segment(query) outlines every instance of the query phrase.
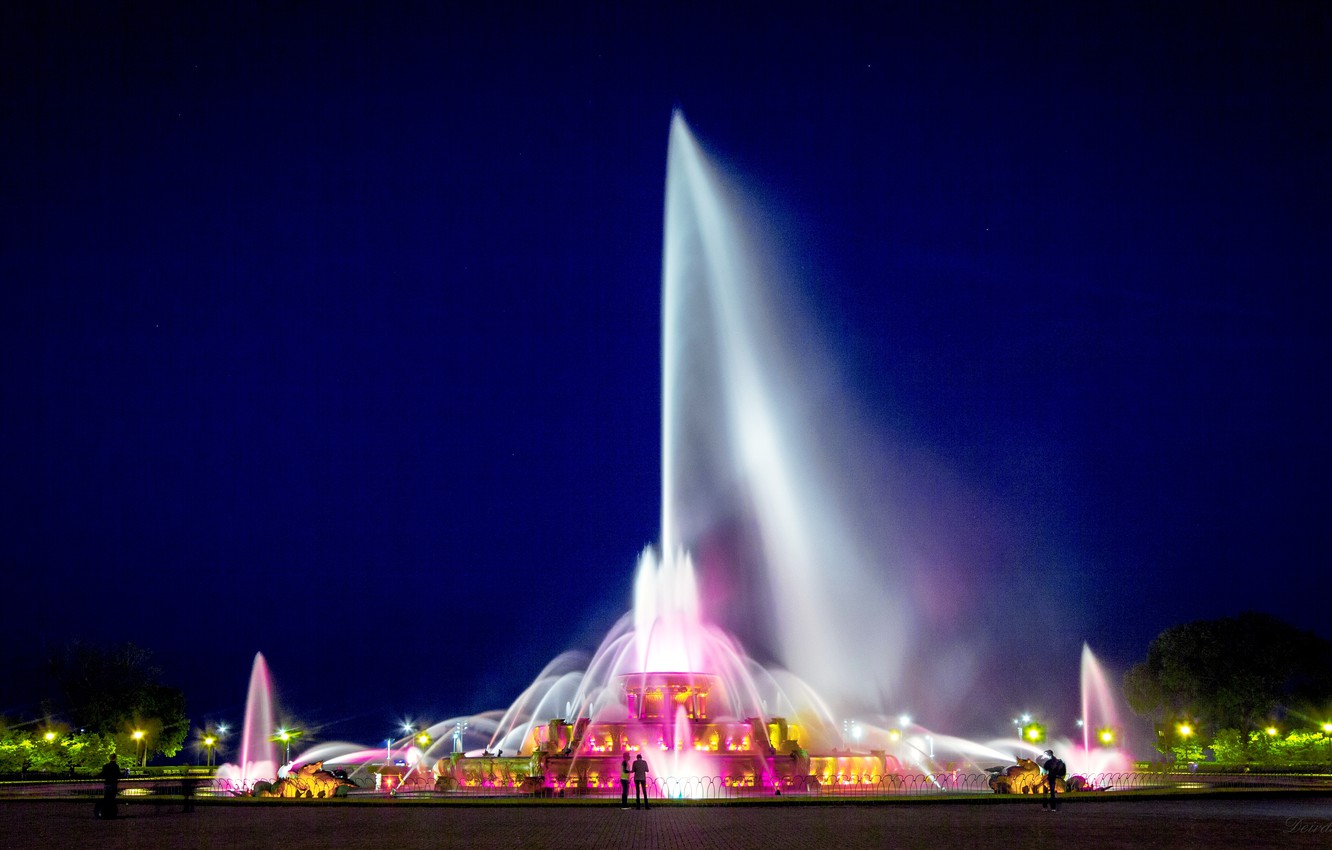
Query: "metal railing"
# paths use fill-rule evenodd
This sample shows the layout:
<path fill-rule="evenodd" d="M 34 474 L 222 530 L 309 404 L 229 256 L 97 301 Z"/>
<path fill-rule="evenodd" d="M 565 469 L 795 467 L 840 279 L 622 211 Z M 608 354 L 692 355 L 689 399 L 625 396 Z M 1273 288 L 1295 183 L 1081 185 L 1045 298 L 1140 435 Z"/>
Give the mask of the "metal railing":
<path fill-rule="evenodd" d="M 989 772 L 951 773 L 836 774 L 736 779 L 720 776 L 648 778 L 651 799 L 726 801 L 788 796 L 836 799 L 918 797 L 992 793 Z M 1145 790 L 1190 790 L 1249 788 L 1307 788 L 1332 790 L 1332 774 L 1208 773 L 1133 771 L 1095 774 L 1070 780 L 1083 780 L 1070 792 L 1079 796 L 1106 792 Z M 441 790 L 421 785 L 378 790 L 371 788 L 351 789 L 350 796 L 358 798 L 377 797 L 456 799 L 488 797 L 524 798 L 611 799 L 620 796 L 619 780 L 590 787 L 574 782 L 534 788 L 533 784 L 487 783 Z M 101 780 L 81 778 L 0 782 L 0 798 L 94 798 L 103 795 Z M 175 777 L 120 779 L 117 795 L 123 800 L 176 798 L 187 795 L 187 779 Z M 188 793 L 196 797 L 228 797 L 246 795 L 252 790 L 221 780 L 192 781 Z"/>
<path fill-rule="evenodd" d="M 989 772 L 950 772 L 946 773 L 843 774 L 770 778 L 766 781 L 738 780 L 720 776 L 649 778 L 648 787 L 652 799 L 712 801 L 776 798 L 784 795 L 835 799 L 992 794 Z M 1206 774 L 1146 772 L 1113 772 L 1084 776 L 1069 793 L 1084 795 L 1112 791 L 1149 790 L 1200 790 L 1210 788 L 1332 788 L 1332 774 Z M 490 797 L 550 797 L 570 799 L 612 799 L 621 795 L 618 781 L 583 786 L 576 781 L 544 787 L 537 792 L 503 783 L 481 783 L 442 791 L 423 787 L 396 789 L 393 796 L 446 799 Z M 377 793 L 365 789 L 351 793 L 357 797 Z"/>

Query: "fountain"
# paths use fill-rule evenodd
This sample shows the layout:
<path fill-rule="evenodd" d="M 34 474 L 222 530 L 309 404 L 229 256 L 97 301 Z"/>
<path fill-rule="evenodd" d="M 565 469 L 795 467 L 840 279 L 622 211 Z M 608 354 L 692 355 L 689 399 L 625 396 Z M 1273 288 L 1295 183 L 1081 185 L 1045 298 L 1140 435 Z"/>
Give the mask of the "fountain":
<path fill-rule="evenodd" d="M 278 762 L 276 745 L 271 739 L 274 721 L 271 677 L 264 657 L 260 651 L 255 656 L 250 676 L 238 763 L 220 765 L 217 774 L 219 784 L 230 790 L 248 790 L 258 781 L 275 779 L 278 773 Z"/>
<path fill-rule="evenodd" d="M 663 271 L 661 544 L 640 556 L 632 610 L 614 627 L 585 666 L 573 654 L 558 657 L 503 715 L 478 761 L 458 753 L 436 763 L 441 787 L 532 784 L 536 776 L 553 788 L 586 790 L 616 786 L 622 756 L 647 752 L 654 774 L 668 788 L 704 776 L 728 786 L 790 787 L 801 778 L 891 774 L 902 769 L 886 738 L 854 755 L 823 695 L 831 694 L 840 705 L 879 705 L 896 685 L 910 620 L 900 588 L 870 568 L 881 561 L 857 521 L 863 512 L 830 472 L 843 466 L 819 455 L 820 438 L 840 433 L 815 400 L 829 401 L 828 382 L 809 365 L 817 360 L 772 283 L 776 272 L 761 266 L 761 239 L 736 211 L 739 201 L 708 161 L 678 111 L 672 119 L 668 150 Z M 872 624 L 876 640 L 854 642 L 854 653 L 835 623 Z M 745 651 L 737 631 L 765 646 L 781 665 L 761 665 Z M 909 737 L 899 743 L 910 761 L 934 763 L 935 751 Z M 703 553 L 698 570 L 692 552 Z"/>
<path fill-rule="evenodd" d="M 442 758 L 435 769 L 446 788 L 492 783 L 497 764 L 512 788 L 540 777 L 551 788 L 583 790 L 618 787 L 620 761 L 625 754 L 645 753 L 659 783 L 675 787 L 706 777 L 726 785 L 754 787 L 789 785 L 810 771 L 809 747 L 823 747 L 838 739 L 833 717 L 812 689 L 787 672 L 763 668 L 750 659 L 732 636 L 702 619 L 692 559 L 681 549 L 662 559 L 650 548 L 641 555 L 635 583 L 634 608 L 611 630 L 584 670 L 544 674 L 501 716 L 491 742 L 477 758 Z M 881 775 L 897 767 L 892 756 L 873 756 L 875 772 Z"/>
<path fill-rule="evenodd" d="M 1127 730 L 1115 695 L 1099 662 L 1088 645 L 1083 643 L 1080 664 L 1080 680 L 1082 733 L 1081 752 L 1075 747 L 1068 749 L 1070 755 L 1065 758 L 1071 771 L 1086 775 L 1125 771 L 1129 769 Z"/>
<path fill-rule="evenodd" d="M 880 517 L 834 473 L 855 463 L 856 438 L 828 409 L 841 410 L 816 348 L 809 345 L 761 260 L 769 251 L 735 211 L 739 201 L 707 160 L 678 111 L 671 122 L 666 189 L 663 273 L 661 539 L 639 557 L 632 605 L 589 658 L 569 651 L 553 659 L 506 711 L 449 719 L 377 749 L 335 741 L 301 754 L 295 762 L 356 765 L 352 777 L 378 763 L 376 787 L 492 788 L 537 793 L 593 793 L 618 788 L 620 759 L 644 753 L 660 788 L 673 797 L 701 794 L 701 783 L 774 791 L 851 783 L 916 770 L 943 788 L 949 776 L 1040 752 L 1016 738 L 979 745 L 875 712 L 896 694 L 913 628 L 905 577 L 886 567 Z M 1103 676 L 1083 651 L 1084 720 L 1114 725 Z M 865 720 L 850 728 L 838 722 L 829 704 L 860 709 Z M 738 634 L 779 663 L 763 665 L 748 653 Z M 874 640 L 854 640 L 859 628 L 871 629 Z"/>

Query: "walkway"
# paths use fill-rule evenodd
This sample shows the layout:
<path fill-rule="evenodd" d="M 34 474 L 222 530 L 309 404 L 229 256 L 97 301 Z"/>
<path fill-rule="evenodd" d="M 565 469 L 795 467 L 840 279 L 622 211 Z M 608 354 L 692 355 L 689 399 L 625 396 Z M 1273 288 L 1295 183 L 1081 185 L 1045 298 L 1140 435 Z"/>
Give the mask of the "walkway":
<path fill-rule="evenodd" d="M 1196 847 L 1201 848 L 1332 847 L 1332 797 L 1239 798 L 1211 796 L 1184 800 L 1143 799 L 1070 802 L 1058 813 L 1044 813 L 1032 799 L 1000 804 L 902 802 L 866 805 L 660 806 L 646 812 L 603 806 L 421 805 L 404 802 L 362 806 L 320 801 L 302 805 L 201 805 L 189 815 L 174 807 L 129 804 L 117 821 L 94 821 L 91 801 L 0 801 L 0 849 L 13 850 L 60 847 L 143 848 L 275 848 L 385 847 L 393 850 L 581 848 L 615 850 L 799 850 L 917 847 L 933 850 L 974 847 L 1087 848 Z"/>

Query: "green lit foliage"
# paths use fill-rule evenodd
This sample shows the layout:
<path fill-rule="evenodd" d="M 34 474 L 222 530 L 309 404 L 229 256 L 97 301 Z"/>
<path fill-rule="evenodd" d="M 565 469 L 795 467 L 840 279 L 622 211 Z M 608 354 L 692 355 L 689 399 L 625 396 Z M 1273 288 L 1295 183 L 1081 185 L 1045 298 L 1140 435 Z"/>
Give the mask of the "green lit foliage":
<path fill-rule="evenodd" d="M 8 720 L 0 720 L 0 773 L 17 773 L 26 769 L 29 762 L 29 754 L 32 745 L 30 732 L 15 728 Z"/>
<path fill-rule="evenodd" d="M 1192 762 L 1201 762 L 1204 757 L 1204 747 L 1195 739 L 1190 739 L 1170 748 L 1170 754 L 1174 756 L 1175 765 L 1182 765 Z"/>
<path fill-rule="evenodd" d="M 1218 731 L 1211 745 L 1215 762 L 1219 764 L 1254 764 L 1270 766 L 1323 764 L 1332 759 L 1332 738 L 1318 730 L 1296 730 L 1284 735 L 1269 736 L 1264 730 L 1254 730 L 1245 735 L 1239 730 L 1231 728 Z"/>
<path fill-rule="evenodd" d="M 16 724 L 0 718 L 0 773 L 42 772 L 64 774 L 71 772 L 92 773 L 100 769 L 117 749 L 114 738 L 91 733 L 72 733 L 67 729 L 55 727 L 39 727 L 34 724 Z"/>
<path fill-rule="evenodd" d="M 1220 730 L 1213 739 L 1212 748 L 1215 761 L 1221 764 L 1237 764 L 1245 761 L 1246 749 L 1245 740 L 1238 729 L 1229 728 Z"/>

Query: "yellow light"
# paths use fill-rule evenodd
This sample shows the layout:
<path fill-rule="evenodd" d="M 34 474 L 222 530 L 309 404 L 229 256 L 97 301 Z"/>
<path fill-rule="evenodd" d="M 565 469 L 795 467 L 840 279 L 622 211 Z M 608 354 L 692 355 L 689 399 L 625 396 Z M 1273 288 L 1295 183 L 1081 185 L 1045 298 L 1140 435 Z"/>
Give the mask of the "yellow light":
<path fill-rule="evenodd" d="M 279 739 L 284 742 L 290 740 L 290 734 L 285 730 L 279 730 Z"/>
<path fill-rule="evenodd" d="M 141 730 L 134 730 L 132 733 L 133 740 L 138 741 L 142 740 L 144 736 L 144 732 Z"/>
<path fill-rule="evenodd" d="M 901 734 L 899 730 L 894 729 L 890 731 L 889 736 L 890 741 L 896 742 L 900 740 Z"/>
<path fill-rule="evenodd" d="M 1266 734 L 1270 737 L 1275 737 L 1278 733 L 1277 727 L 1270 726 L 1265 729 Z"/>
<path fill-rule="evenodd" d="M 418 737 L 418 741 L 421 746 L 427 746 L 430 742 L 430 736 L 425 733 L 421 733 Z"/>
<path fill-rule="evenodd" d="M 216 740 L 213 736 L 209 736 L 204 739 L 205 746 L 212 746 L 215 744 Z"/>
<path fill-rule="evenodd" d="M 1327 722 L 1322 724 L 1322 732 L 1332 734 L 1332 722 Z"/>
<path fill-rule="evenodd" d="M 1102 744 L 1108 745 L 1114 742 L 1114 732 L 1110 729 L 1105 729 L 1099 732 L 1099 739 Z"/>
<path fill-rule="evenodd" d="M 54 741 L 56 737 L 56 733 L 53 731 L 47 731 L 44 735 L 44 739 L 48 742 Z"/>
<path fill-rule="evenodd" d="M 1181 736 L 1186 738 L 1193 734 L 1192 727 L 1188 724 L 1180 724 L 1178 727 L 1178 731 Z"/>

